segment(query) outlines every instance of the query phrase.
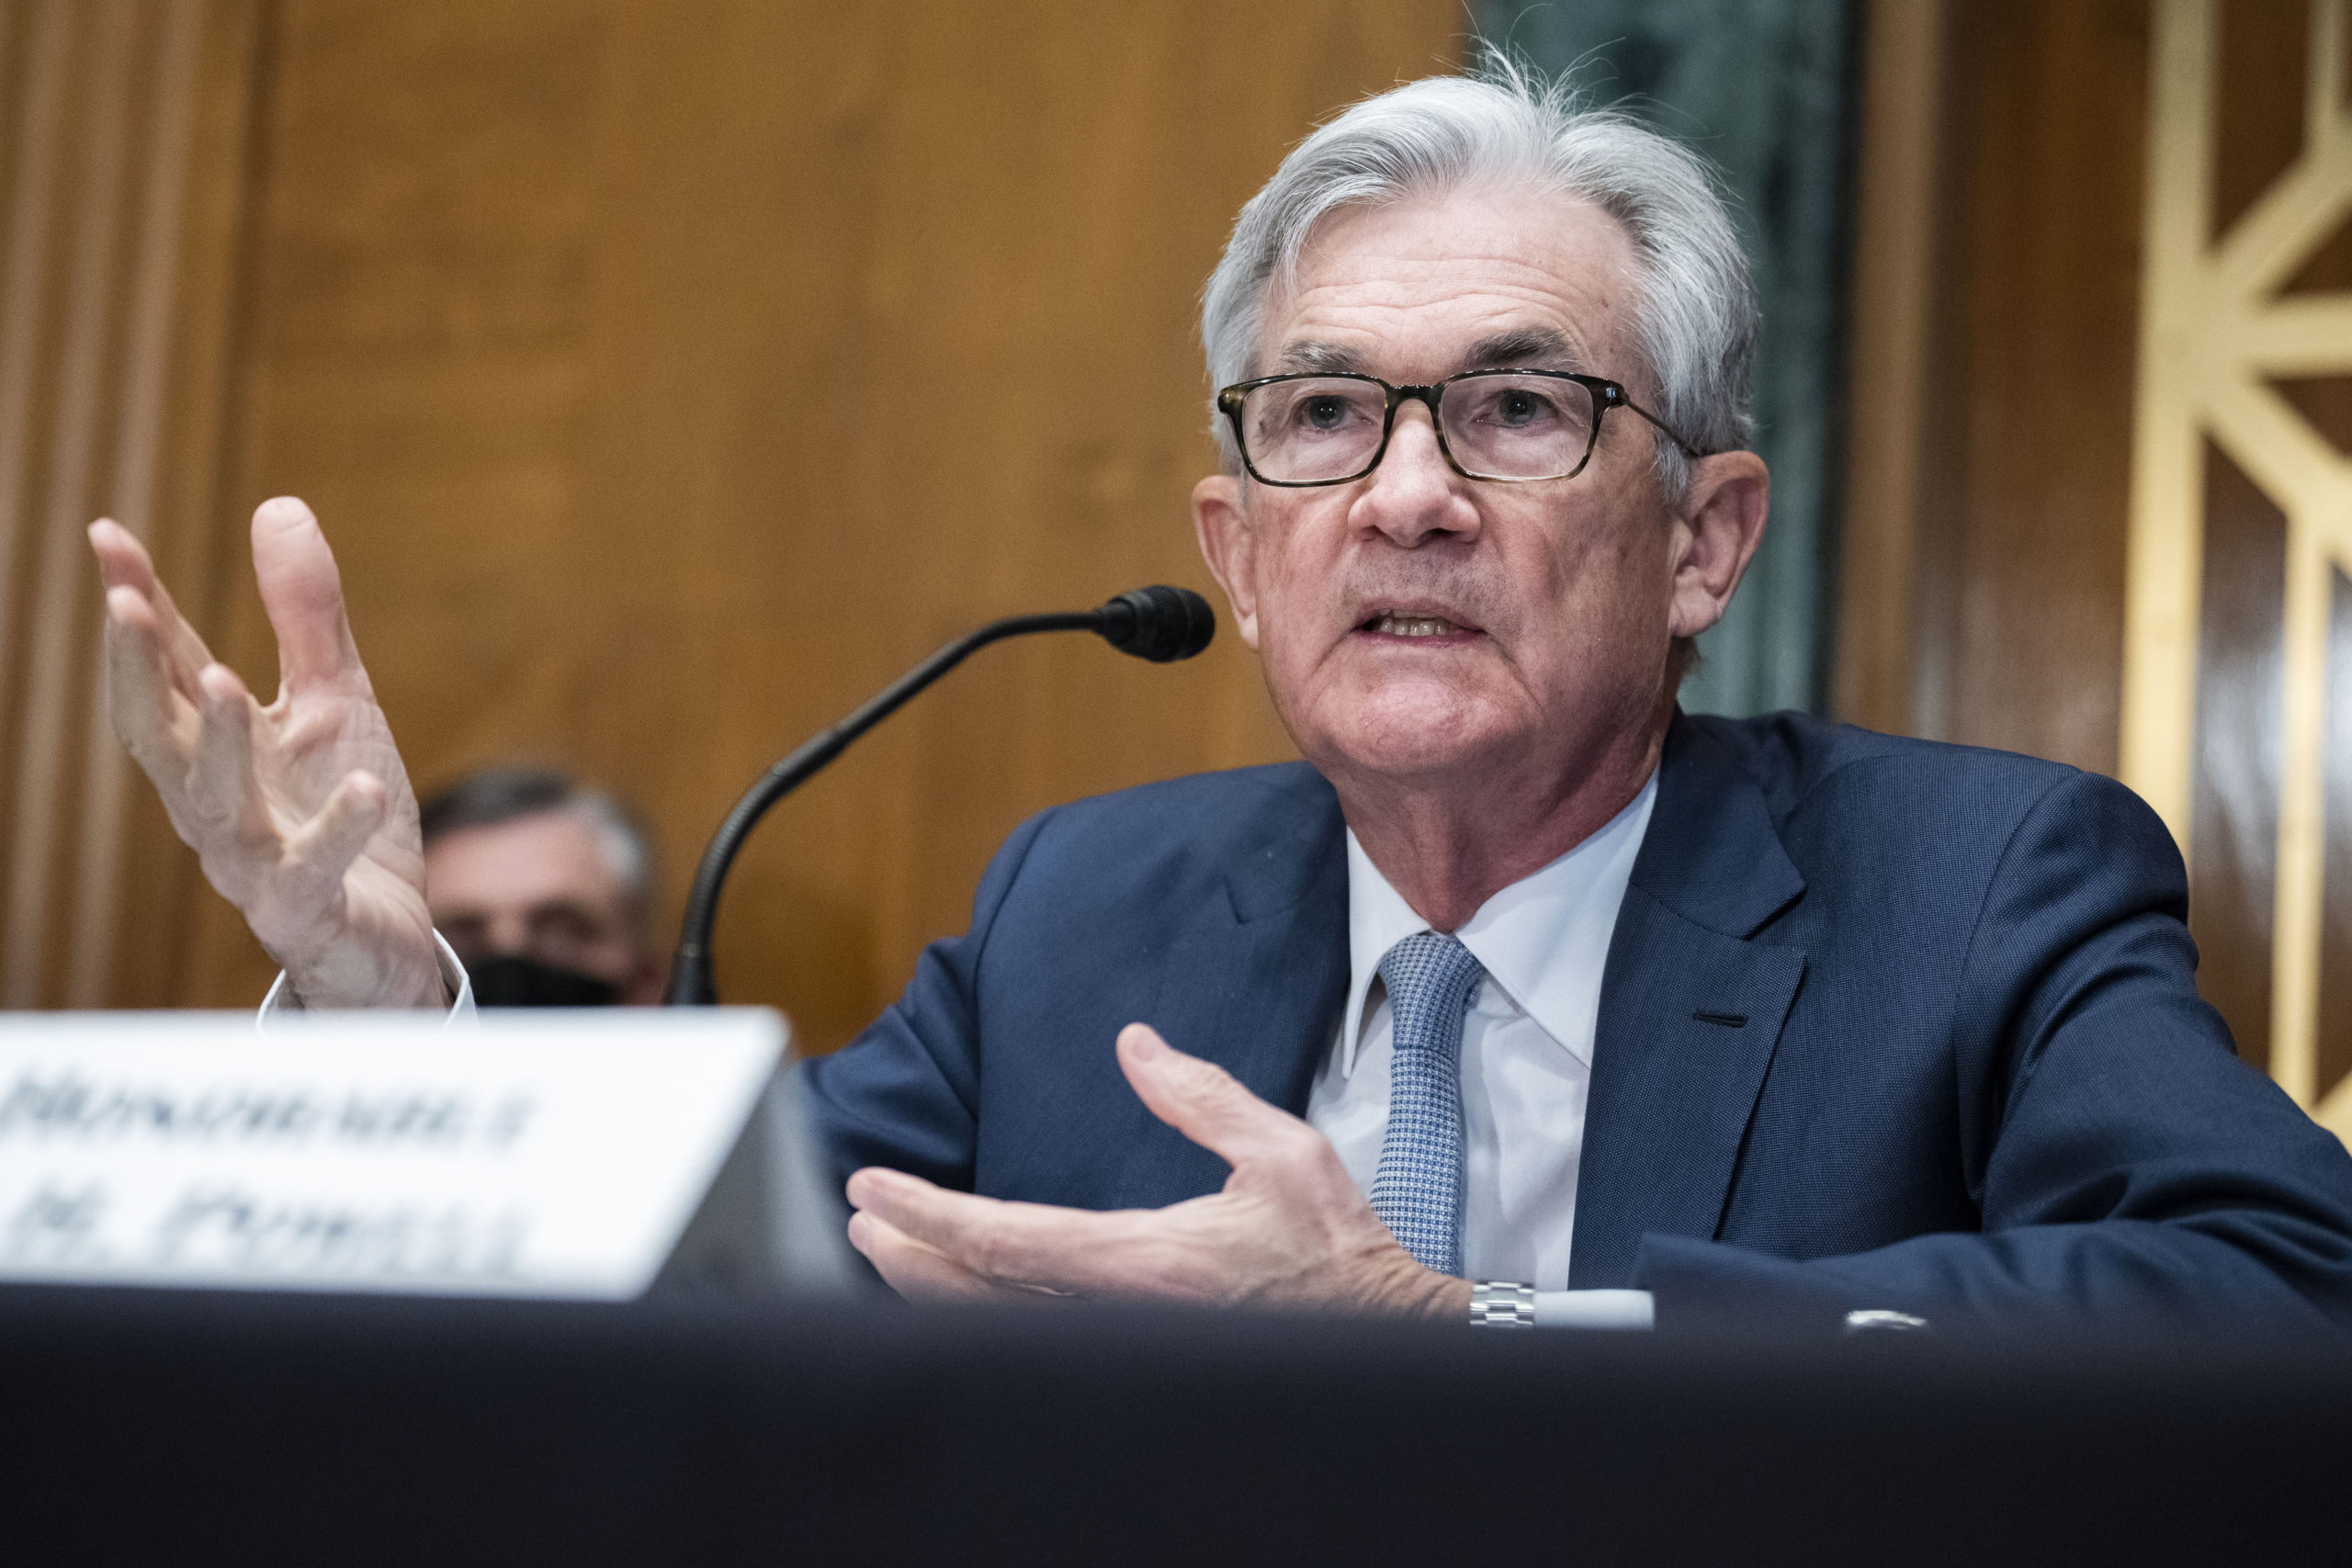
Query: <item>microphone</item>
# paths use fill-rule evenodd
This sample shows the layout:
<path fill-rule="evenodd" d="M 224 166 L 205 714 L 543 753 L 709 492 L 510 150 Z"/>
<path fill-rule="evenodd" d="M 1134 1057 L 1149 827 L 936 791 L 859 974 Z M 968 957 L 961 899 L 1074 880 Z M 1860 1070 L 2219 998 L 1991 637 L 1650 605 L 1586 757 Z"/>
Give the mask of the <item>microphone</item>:
<path fill-rule="evenodd" d="M 1122 592 L 1091 611 L 1038 614 L 999 620 L 944 646 L 831 728 L 811 739 L 768 770 L 737 802 L 713 837 L 700 862 L 691 888 L 665 999 L 665 1006 L 715 1005 L 718 1000 L 709 948 L 720 894 L 734 859 L 752 828 L 775 804 L 840 755 L 849 745 L 979 648 L 1016 636 L 1067 630 L 1092 631 L 1124 652 L 1160 664 L 1193 658 L 1210 645 L 1216 625 L 1212 608 L 1200 594 L 1180 587 L 1152 586 Z"/>
<path fill-rule="evenodd" d="M 1119 594 L 1090 614 L 1098 618 L 1092 628 L 1114 648 L 1154 662 L 1170 662 L 1188 659 L 1205 649 L 1213 638 L 1216 624 L 1213 610 L 1202 596 L 1187 589 L 1155 585 Z"/>

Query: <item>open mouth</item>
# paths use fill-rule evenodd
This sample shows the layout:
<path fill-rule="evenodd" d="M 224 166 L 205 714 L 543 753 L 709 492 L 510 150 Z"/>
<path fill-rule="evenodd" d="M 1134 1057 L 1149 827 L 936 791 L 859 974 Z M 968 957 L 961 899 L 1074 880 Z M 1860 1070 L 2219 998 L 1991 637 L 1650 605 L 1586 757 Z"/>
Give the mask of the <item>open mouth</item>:
<path fill-rule="evenodd" d="M 1477 635 L 1476 628 L 1441 615 L 1388 611 L 1383 611 L 1371 615 L 1355 629 L 1362 634 L 1411 640 L 1435 639 L 1456 640 Z"/>

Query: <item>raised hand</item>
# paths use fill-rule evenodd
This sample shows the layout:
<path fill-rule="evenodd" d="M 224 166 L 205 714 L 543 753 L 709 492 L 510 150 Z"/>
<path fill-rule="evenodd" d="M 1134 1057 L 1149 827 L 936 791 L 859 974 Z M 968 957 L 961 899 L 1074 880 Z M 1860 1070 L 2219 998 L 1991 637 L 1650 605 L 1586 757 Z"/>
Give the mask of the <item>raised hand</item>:
<path fill-rule="evenodd" d="M 909 1174 L 870 1167 L 850 1178 L 851 1239 L 899 1292 L 912 1299 L 1036 1302 L 1073 1298 L 1180 1301 L 1201 1304 L 1425 1315 L 1466 1322 L 1471 1285 L 1422 1268 L 1391 1235 L 1346 1171 L 1329 1141 L 1303 1121 L 1261 1101 L 1216 1065 L 1174 1050 L 1147 1025 L 1130 1024 L 1115 1043 L 1119 1062 L 1132 1087 L 1157 1117 L 1227 1160 L 1233 1169 L 1222 1191 L 1159 1209 L 1102 1213 L 1003 1201 L 948 1190 Z"/>
<path fill-rule="evenodd" d="M 336 564 L 312 513 L 299 499 L 267 501 L 254 513 L 251 544 L 260 592 L 279 646 L 280 691 L 266 707 L 209 652 L 164 590 L 144 548 L 125 528 L 103 519 L 88 530 L 107 590 L 106 669 L 115 731 L 154 784 L 177 834 L 198 852 L 208 881 L 239 908 L 262 945 L 285 967 L 296 993 L 308 1008 L 447 1005 L 423 889 L 423 858 L 416 800 L 348 628 Z"/>

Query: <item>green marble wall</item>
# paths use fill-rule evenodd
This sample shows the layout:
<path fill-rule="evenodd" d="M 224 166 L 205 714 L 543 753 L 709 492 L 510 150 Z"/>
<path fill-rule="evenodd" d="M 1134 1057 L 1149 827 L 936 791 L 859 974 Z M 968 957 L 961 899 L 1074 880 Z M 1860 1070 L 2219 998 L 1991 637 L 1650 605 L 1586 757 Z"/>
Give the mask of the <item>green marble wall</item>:
<path fill-rule="evenodd" d="M 1724 620 L 1701 640 L 1705 661 L 1681 694 L 1686 708 L 1741 715 L 1785 707 L 1821 709 L 1826 701 L 1844 389 L 1844 335 L 1854 6 L 1845 0 L 1487 0 L 1476 9 L 1481 32 L 1554 73 L 1569 72 L 1595 101 L 1619 103 L 1703 153 L 1722 174 L 1756 270 L 1763 313 L 1756 400 L 1759 450 L 1772 469 L 1773 499 L 1766 543 Z"/>

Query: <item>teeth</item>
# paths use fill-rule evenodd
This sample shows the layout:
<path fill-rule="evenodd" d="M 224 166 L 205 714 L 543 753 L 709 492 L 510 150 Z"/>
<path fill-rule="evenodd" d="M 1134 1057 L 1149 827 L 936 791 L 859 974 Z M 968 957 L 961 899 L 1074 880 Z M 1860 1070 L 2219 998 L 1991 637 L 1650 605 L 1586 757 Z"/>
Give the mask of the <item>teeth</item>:
<path fill-rule="evenodd" d="M 1438 617 L 1404 616 L 1393 614 L 1384 614 L 1374 619 L 1373 629 L 1381 634 L 1411 637 L 1437 636 L 1453 633 L 1461 629 L 1449 620 Z"/>

